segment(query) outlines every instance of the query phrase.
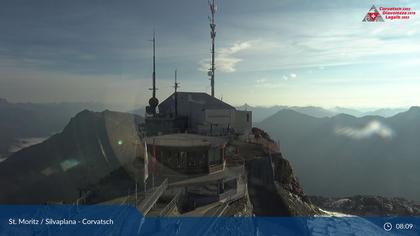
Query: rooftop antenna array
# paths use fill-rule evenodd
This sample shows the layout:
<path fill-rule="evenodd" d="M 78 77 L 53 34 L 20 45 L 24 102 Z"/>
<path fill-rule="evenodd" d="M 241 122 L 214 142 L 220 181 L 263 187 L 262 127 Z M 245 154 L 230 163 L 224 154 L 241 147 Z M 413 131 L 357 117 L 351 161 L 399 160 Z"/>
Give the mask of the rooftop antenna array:
<path fill-rule="evenodd" d="M 210 30 L 210 35 L 212 40 L 211 49 L 211 67 L 210 67 L 208 72 L 208 76 L 210 76 L 211 84 L 211 96 L 215 97 L 214 96 L 214 85 L 215 65 L 215 45 L 216 29 L 215 18 L 215 14 L 217 10 L 217 7 L 215 3 L 215 0 L 210 0 L 209 3 L 211 14 L 211 16 L 209 16 L 210 26 L 211 32 Z"/>
<path fill-rule="evenodd" d="M 153 34 L 153 39 L 151 40 L 153 43 L 153 65 L 152 84 L 152 88 L 149 88 L 149 90 L 152 90 L 152 98 L 149 99 L 149 106 L 146 107 L 146 112 L 151 115 L 155 117 L 156 115 L 156 109 L 159 103 L 159 101 L 156 97 L 156 89 L 157 91 L 156 84 L 156 65 L 155 61 L 156 57 L 155 49 L 156 44 L 156 40 L 155 31 Z"/>

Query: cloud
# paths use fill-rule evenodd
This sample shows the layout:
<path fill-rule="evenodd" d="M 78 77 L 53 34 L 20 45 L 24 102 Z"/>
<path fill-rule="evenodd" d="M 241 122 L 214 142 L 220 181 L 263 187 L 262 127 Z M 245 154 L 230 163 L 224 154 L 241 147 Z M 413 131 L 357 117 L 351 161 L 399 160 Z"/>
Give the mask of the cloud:
<path fill-rule="evenodd" d="M 259 88 L 277 88 L 286 86 L 287 82 L 285 82 L 283 81 L 289 81 L 287 80 L 297 78 L 297 74 L 293 73 L 289 73 L 291 74 L 284 75 L 277 77 L 262 77 L 255 80 L 256 85 L 255 86 Z"/>
<path fill-rule="evenodd" d="M 238 35 L 249 35 L 250 29 L 257 35 L 263 39 L 262 43 L 257 43 L 253 49 L 257 53 L 251 57 L 245 68 L 250 71 L 279 70 L 288 70 L 298 68 L 307 68 L 314 69 L 321 66 L 326 68 L 344 65 L 357 65 L 374 63 L 395 64 L 395 55 L 404 56 L 406 62 L 420 54 L 420 47 L 417 42 L 420 37 L 420 31 L 415 30 L 420 21 L 414 18 L 403 22 L 387 22 L 378 27 L 360 23 L 360 15 L 365 15 L 367 11 L 356 4 L 332 4 L 326 2 L 328 10 L 315 11 L 309 7 L 300 8 L 293 11 L 287 11 L 281 14 L 277 12 L 257 12 L 245 18 L 234 18 L 235 24 L 243 26 L 232 29 Z M 342 19 L 341 12 L 345 6 L 347 19 Z M 283 9 L 289 9 L 296 3 L 291 3 L 292 6 Z M 305 17 L 295 17 L 298 15 L 305 15 Z M 411 3 L 405 3 L 401 5 L 411 5 Z M 265 47 L 268 42 L 271 47 Z"/>
<path fill-rule="evenodd" d="M 218 51 L 216 51 L 216 71 L 219 71 L 228 73 L 235 72 L 236 70 L 236 65 L 243 60 L 235 55 L 236 54 L 242 51 L 251 47 L 252 45 L 251 41 L 245 41 L 243 42 L 238 42 L 234 43 L 231 47 L 226 48 L 222 48 Z M 205 59 L 200 62 L 200 65 L 199 70 L 202 71 L 208 71 L 208 70 L 210 66 L 210 59 Z"/>
<path fill-rule="evenodd" d="M 285 83 L 281 80 L 283 79 L 284 81 L 284 76 L 282 79 L 278 78 L 264 78 L 264 77 L 256 80 L 256 84 L 255 87 L 260 88 L 268 89 L 266 88 L 272 89 L 282 87 L 286 86 L 285 85 Z"/>
<path fill-rule="evenodd" d="M 294 73 L 292 73 L 288 75 L 283 75 L 282 78 L 283 80 L 287 81 L 287 80 L 296 78 L 298 76 Z"/>
<path fill-rule="evenodd" d="M 258 84 L 262 84 L 268 81 L 267 80 L 266 78 L 259 78 L 261 79 L 257 79 L 256 82 Z"/>
<path fill-rule="evenodd" d="M 393 137 L 394 133 L 394 131 L 390 128 L 384 124 L 379 121 L 375 120 L 373 120 L 366 124 L 363 128 L 345 127 L 338 127 L 334 130 L 337 135 L 344 136 L 354 139 L 363 139 L 371 137 L 375 135 L 376 135 L 384 139 L 389 139 Z"/>

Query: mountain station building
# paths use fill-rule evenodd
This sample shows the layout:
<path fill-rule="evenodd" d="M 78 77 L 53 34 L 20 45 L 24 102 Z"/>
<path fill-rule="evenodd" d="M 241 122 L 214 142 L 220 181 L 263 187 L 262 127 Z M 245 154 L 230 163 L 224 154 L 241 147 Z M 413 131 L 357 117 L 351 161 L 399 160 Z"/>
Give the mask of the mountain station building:
<path fill-rule="evenodd" d="M 222 136 L 232 134 L 246 134 L 252 129 L 252 112 L 238 110 L 234 107 L 204 92 L 175 92 L 158 105 L 159 112 L 155 117 L 146 117 L 146 128 L 148 135 L 153 135 L 169 133 L 191 133 L 214 136 Z"/>

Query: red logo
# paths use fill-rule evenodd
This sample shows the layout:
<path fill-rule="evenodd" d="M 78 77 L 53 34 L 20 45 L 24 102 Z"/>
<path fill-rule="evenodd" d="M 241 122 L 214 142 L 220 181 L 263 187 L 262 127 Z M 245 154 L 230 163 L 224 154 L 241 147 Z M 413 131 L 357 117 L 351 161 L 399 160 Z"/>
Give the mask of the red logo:
<path fill-rule="evenodd" d="M 373 5 L 365 16 L 363 20 L 365 22 L 382 22 L 384 21 L 380 13 L 374 5 Z"/>
<path fill-rule="evenodd" d="M 376 21 L 374 20 L 378 17 L 379 13 L 375 12 L 371 13 L 369 13 L 369 17 L 370 17 L 372 21 Z"/>

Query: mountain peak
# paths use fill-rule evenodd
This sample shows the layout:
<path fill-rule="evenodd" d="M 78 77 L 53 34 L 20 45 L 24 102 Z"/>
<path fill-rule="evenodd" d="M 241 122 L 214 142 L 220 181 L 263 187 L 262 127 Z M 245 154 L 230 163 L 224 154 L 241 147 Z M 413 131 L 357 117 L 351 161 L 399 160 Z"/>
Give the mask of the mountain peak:
<path fill-rule="evenodd" d="M 396 115 L 392 117 L 394 118 L 398 118 L 405 117 L 407 119 L 416 119 L 420 118 L 420 107 L 418 106 L 412 106 L 407 111 L 399 113 Z"/>
<path fill-rule="evenodd" d="M 100 113 L 99 112 L 95 112 L 87 109 L 85 109 L 80 112 L 76 114 L 76 116 L 80 116 L 91 115 L 96 113 Z"/>
<path fill-rule="evenodd" d="M 295 109 L 285 108 L 280 110 L 271 117 L 276 117 L 280 116 L 285 117 L 283 116 L 294 117 L 303 117 L 316 118 L 312 116 L 311 116 L 299 111 L 293 110 Z"/>
<path fill-rule="evenodd" d="M 0 105 L 4 104 L 8 104 L 10 103 L 6 100 L 8 99 L 0 98 Z"/>
<path fill-rule="evenodd" d="M 408 112 L 415 112 L 420 113 L 420 107 L 418 106 L 413 106 L 409 108 Z"/>
<path fill-rule="evenodd" d="M 78 113 L 72 118 L 71 119 L 69 123 L 66 127 L 77 121 L 78 122 L 85 122 L 91 120 L 95 120 L 99 118 L 104 113 L 102 112 L 97 112 L 91 111 L 87 109 L 85 109 Z"/>
<path fill-rule="evenodd" d="M 246 103 L 244 103 L 244 104 L 238 107 L 238 109 L 250 109 L 254 108 L 254 107 Z"/>
<path fill-rule="evenodd" d="M 340 119 L 347 119 L 356 118 L 355 116 L 348 114 L 344 113 L 340 113 L 336 115 L 331 118 Z"/>
<path fill-rule="evenodd" d="M 285 114 L 289 113 L 290 114 L 295 114 L 304 115 L 304 114 L 297 111 L 293 109 L 289 108 L 285 108 L 280 110 L 275 114 L 287 113 Z"/>

